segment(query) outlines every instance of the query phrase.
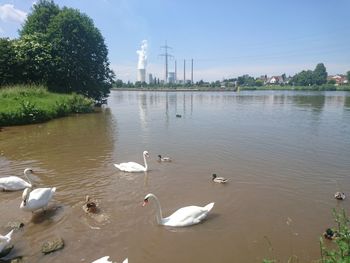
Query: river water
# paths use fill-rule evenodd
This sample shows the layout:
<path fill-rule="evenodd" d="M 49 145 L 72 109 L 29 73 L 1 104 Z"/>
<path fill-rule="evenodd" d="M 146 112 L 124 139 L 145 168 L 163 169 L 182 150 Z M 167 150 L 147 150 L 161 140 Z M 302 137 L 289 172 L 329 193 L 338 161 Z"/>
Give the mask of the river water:
<path fill-rule="evenodd" d="M 333 196 L 336 191 L 343 191 L 350 195 L 350 93 L 334 92 L 250 91 L 237 93 L 229 92 L 164 92 L 112 91 L 106 107 L 95 113 L 58 119 L 43 124 L 4 128 L 0 133 L 0 176 L 21 175 L 26 167 L 31 167 L 36 173 L 30 177 L 37 187 L 56 187 L 57 191 L 46 213 L 38 212 L 33 214 L 19 210 L 22 192 L 0 192 L 0 233 L 5 235 L 7 222 L 18 220 L 26 225 L 13 235 L 14 248 L 9 257 L 24 256 L 25 262 L 89 262 L 106 255 L 118 263 L 128 256 L 131 263 L 200 262 L 205 263 L 260 262 L 265 258 L 274 258 L 285 262 L 295 254 L 301 263 L 320 259 L 319 238 L 327 227 L 333 226 L 332 208 L 344 208 L 349 212 L 350 200 L 336 201 Z M 178 208 L 189 205 L 204 205 L 215 201 L 214 209 L 202 224 L 183 228 L 158 227 L 155 220 L 155 207 L 151 204 L 142 208 L 143 197 L 148 193 L 155 193 L 161 202 L 163 214 L 168 215 Z M 127 161 L 143 162 L 142 153 L 148 149 L 150 172 L 131 174 L 118 171 L 112 164 Z M 65 249 L 44 256 L 40 251 L 43 241 L 58 236 L 65 240 Z M 93 216 L 87 214 L 81 209 L 87 193 L 99 202 L 101 213 Z M 210 180 L 213 172 L 230 180 L 226 185 L 215 184 Z M 172 156 L 173 161 L 169 163 L 157 163 L 157 154 Z"/>

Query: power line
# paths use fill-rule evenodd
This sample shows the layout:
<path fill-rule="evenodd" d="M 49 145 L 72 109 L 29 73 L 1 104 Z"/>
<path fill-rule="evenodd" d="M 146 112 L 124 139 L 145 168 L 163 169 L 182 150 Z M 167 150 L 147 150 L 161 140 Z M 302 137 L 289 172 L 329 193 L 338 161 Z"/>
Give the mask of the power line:
<path fill-rule="evenodd" d="M 160 49 L 164 49 L 165 51 L 164 53 L 159 55 L 160 56 L 164 56 L 165 58 L 165 75 L 164 82 L 167 83 L 168 81 L 168 58 L 173 58 L 174 56 L 168 53 L 168 49 L 172 49 L 173 48 L 167 45 L 167 41 L 165 41 L 165 45 L 160 47 L 162 48 Z"/>

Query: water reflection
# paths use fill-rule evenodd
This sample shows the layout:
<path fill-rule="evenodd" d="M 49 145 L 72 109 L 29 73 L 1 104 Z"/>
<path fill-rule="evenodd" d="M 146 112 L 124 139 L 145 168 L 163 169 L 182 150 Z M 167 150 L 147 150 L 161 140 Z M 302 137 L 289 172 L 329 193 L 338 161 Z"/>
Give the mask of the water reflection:
<path fill-rule="evenodd" d="M 52 205 L 61 208 L 46 215 L 39 214 L 34 217 L 19 210 L 22 192 L 0 193 L 0 205 L 1 209 L 0 226 L 19 218 L 25 223 L 25 228 L 18 233 L 15 248 L 28 258 L 28 262 L 89 262 L 103 255 L 109 255 L 116 260 L 129 256 L 132 262 L 172 263 L 179 262 L 260 262 L 269 256 L 265 235 L 269 238 L 280 261 L 286 261 L 292 253 L 298 255 L 301 262 L 308 262 L 320 256 L 317 239 L 325 228 L 332 224 L 331 208 L 340 205 L 349 210 L 349 202 L 335 203 L 333 195 L 337 188 L 349 189 L 350 153 L 350 93 L 269 91 L 259 92 L 123 92 L 113 91 L 108 100 L 108 108 L 99 113 L 68 117 L 37 125 L 6 128 L 0 132 L 0 175 L 21 175 L 25 167 L 31 166 L 38 171 L 35 180 L 39 186 L 56 186 L 57 190 Z M 191 204 L 202 205 L 215 201 L 215 208 L 207 221 L 194 227 L 172 231 L 155 225 L 154 210 L 141 208 L 143 197 L 151 191 L 161 198 L 165 216 L 179 207 Z M 47 237 L 60 232 L 68 245 L 58 254 L 42 257 L 39 246 Z M 132 174 L 119 172 L 112 164 L 131 161 L 142 163 L 143 150 L 149 150 L 149 172 Z M 90 217 L 82 210 L 83 200 L 87 194 L 100 201 L 101 213 L 98 217 Z M 210 178 L 213 173 L 228 178 L 230 183 L 223 187 L 212 183 Z M 163 165 L 157 161 L 157 154 L 170 155 L 174 161 Z"/>

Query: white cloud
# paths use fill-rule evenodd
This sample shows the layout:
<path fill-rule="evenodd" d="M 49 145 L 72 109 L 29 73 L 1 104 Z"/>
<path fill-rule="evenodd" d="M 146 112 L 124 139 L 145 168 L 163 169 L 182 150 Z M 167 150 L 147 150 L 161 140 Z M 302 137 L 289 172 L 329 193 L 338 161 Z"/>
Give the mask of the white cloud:
<path fill-rule="evenodd" d="M 5 5 L 0 5 L 0 20 L 4 21 L 5 22 L 13 22 L 20 23 L 24 22 L 27 16 L 27 13 L 21 10 L 15 8 L 14 5 L 10 4 L 3 4 Z"/>

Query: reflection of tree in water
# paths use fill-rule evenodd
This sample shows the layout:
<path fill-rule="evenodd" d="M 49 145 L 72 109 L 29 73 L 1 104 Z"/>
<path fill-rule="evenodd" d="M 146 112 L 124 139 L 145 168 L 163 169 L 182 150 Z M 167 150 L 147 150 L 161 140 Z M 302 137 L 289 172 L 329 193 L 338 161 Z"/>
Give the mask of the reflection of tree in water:
<path fill-rule="evenodd" d="M 68 167 L 79 166 L 87 168 L 95 168 L 99 166 L 99 161 L 101 161 L 113 152 L 113 138 L 114 132 L 113 123 L 109 109 L 103 109 L 101 112 L 79 115 L 57 119 L 43 124 L 21 126 L 12 128 L 2 134 L 2 139 L 5 143 L 2 144 L 2 150 L 6 158 L 12 160 L 17 160 L 22 162 L 39 163 L 44 165 L 52 169 L 63 170 Z"/>
<path fill-rule="evenodd" d="M 316 96 L 310 95 L 294 95 L 296 96 L 291 96 L 292 101 L 294 104 L 295 105 L 302 108 L 310 109 L 315 112 L 321 112 L 323 109 L 325 104 L 326 98 L 324 95 L 314 95 Z"/>
<path fill-rule="evenodd" d="M 345 108 L 350 109 L 350 96 L 345 96 L 345 100 L 344 105 Z"/>

